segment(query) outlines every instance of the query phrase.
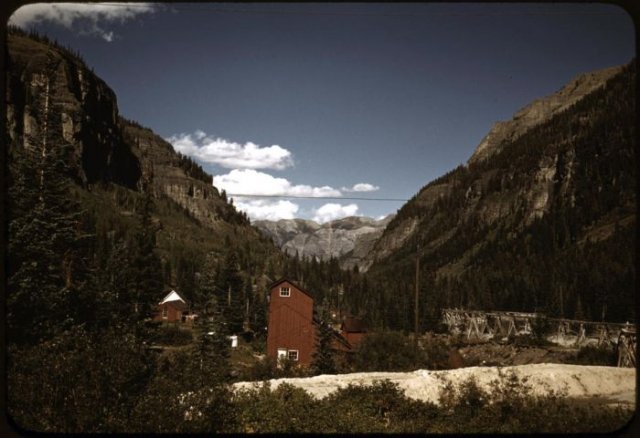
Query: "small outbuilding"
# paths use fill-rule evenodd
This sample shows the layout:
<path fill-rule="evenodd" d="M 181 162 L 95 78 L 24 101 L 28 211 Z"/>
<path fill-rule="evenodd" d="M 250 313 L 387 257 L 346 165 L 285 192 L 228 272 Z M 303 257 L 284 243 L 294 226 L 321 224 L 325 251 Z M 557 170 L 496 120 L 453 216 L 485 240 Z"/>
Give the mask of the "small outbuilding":
<path fill-rule="evenodd" d="M 158 312 L 154 319 L 155 321 L 166 322 L 186 322 L 192 320 L 187 302 L 173 289 L 169 294 L 166 295 L 162 301 L 158 303 Z"/>
<path fill-rule="evenodd" d="M 357 347 L 358 345 L 366 335 L 367 331 L 366 325 L 364 323 L 361 319 L 351 316 L 347 316 L 343 321 L 340 328 L 340 332 L 343 338 L 345 338 L 348 342 L 353 348 Z"/>

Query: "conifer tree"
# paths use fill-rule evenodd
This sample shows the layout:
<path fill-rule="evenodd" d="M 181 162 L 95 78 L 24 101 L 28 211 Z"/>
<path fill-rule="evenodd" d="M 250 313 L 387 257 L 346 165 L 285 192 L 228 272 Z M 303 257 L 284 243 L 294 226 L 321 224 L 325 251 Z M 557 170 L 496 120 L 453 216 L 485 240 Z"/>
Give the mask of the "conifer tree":
<path fill-rule="evenodd" d="M 72 199 L 70 189 L 74 173 L 69 164 L 72 160 L 72 147 L 63 140 L 60 115 L 50 97 L 54 90 L 54 85 L 50 86 L 49 76 L 45 76 L 42 95 L 32 97 L 32 116 L 41 123 L 39 130 L 25 135 L 24 145 L 11 145 L 9 156 L 9 188 L 8 217 L 9 221 L 7 316 L 10 339 L 15 342 L 34 341 L 47 338 L 79 321 L 81 309 L 88 304 L 81 304 L 80 293 L 83 299 L 90 298 L 92 294 L 84 289 L 91 283 L 86 281 L 89 274 L 86 263 L 89 254 L 91 234 L 83 231 L 83 213 L 78 203 Z"/>
<path fill-rule="evenodd" d="M 244 319 L 244 308 L 242 300 L 243 289 L 244 283 L 240 271 L 238 260 L 238 256 L 235 250 L 231 248 L 225 259 L 218 280 L 218 301 L 228 323 L 229 331 L 234 334 L 242 331 Z"/>
<path fill-rule="evenodd" d="M 334 352 L 332 348 L 333 330 L 328 322 L 328 313 L 323 311 L 322 318 L 318 323 L 316 339 L 315 349 L 312 355 L 312 369 L 315 374 L 332 374 L 336 373 L 336 366 L 334 358 Z"/>
<path fill-rule="evenodd" d="M 152 221 L 151 215 L 153 204 L 149 193 L 145 192 L 142 198 L 139 215 L 140 221 L 132 242 L 128 285 L 133 322 L 137 324 L 138 328 L 137 332 L 139 336 L 147 337 L 151 319 L 156 311 L 156 304 L 163 289 L 162 276 L 162 267 L 160 259 L 155 252 L 156 244 L 156 227 Z"/>
<path fill-rule="evenodd" d="M 201 310 L 198 318 L 197 327 L 199 334 L 196 346 L 195 355 L 195 363 L 198 374 L 198 384 L 202 389 L 214 383 L 223 381 L 228 373 L 230 352 L 230 342 L 228 338 L 229 332 L 227 328 L 227 324 L 216 299 L 212 298 Z"/>

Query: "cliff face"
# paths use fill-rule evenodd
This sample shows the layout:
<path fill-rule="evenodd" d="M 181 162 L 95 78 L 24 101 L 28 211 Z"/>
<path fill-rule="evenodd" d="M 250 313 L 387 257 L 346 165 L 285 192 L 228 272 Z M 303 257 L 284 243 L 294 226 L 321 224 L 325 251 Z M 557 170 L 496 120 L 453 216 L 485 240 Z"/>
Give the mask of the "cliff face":
<path fill-rule="evenodd" d="M 603 86 L 607 80 L 620 72 L 621 67 L 614 67 L 580 75 L 557 92 L 549 96 L 536 100 L 515 113 L 512 119 L 508 121 L 500 121 L 496 123 L 482 140 L 468 162 L 472 164 L 486 159 L 500 151 L 504 146 L 513 141 L 535 126 L 540 124 L 562 111 L 568 108 L 586 95 Z"/>
<path fill-rule="evenodd" d="M 379 220 L 363 217 L 349 217 L 329 222 L 321 225 L 313 221 L 300 219 L 271 221 L 255 221 L 254 225 L 259 229 L 287 254 L 292 255 L 297 254 L 301 257 L 307 257 L 319 260 L 327 260 L 332 257 L 339 259 L 341 266 L 346 269 L 351 269 L 356 265 L 361 266 L 366 255 L 391 219 L 391 215 L 383 220 Z"/>
<path fill-rule="evenodd" d="M 108 86 L 88 69 L 81 60 L 64 50 L 22 35 L 10 34 L 8 41 L 7 125 L 10 144 L 25 147 L 36 147 L 45 137 L 52 141 L 63 141 L 74 146 L 78 179 L 84 184 L 91 184 L 100 181 L 108 181 L 134 188 L 140 177 L 140 165 L 123 140 L 119 124 L 116 96 Z"/>
<path fill-rule="evenodd" d="M 113 91 L 85 65 L 79 57 L 60 47 L 19 34 L 9 33 L 8 45 L 7 126 L 10 146 L 28 148 L 63 143 L 72 144 L 74 152 L 73 160 L 77 180 L 84 188 L 96 183 L 114 183 L 135 190 L 141 190 L 144 181 L 151 180 L 155 197 L 165 196 L 178 204 L 205 226 L 214 227 L 221 221 L 248 225 L 248 221 L 221 197 L 211 181 L 192 177 L 181 165 L 181 158 L 168 143 L 151 131 L 119 116 L 116 97 Z"/>
<path fill-rule="evenodd" d="M 152 182 L 152 189 L 155 196 L 166 196 L 175 202 L 201 223 L 210 227 L 214 227 L 221 221 L 236 219 L 237 222 L 244 222 L 241 216 L 225 201 L 221 197 L 219 191 L 212 185 L 211 178 L 207 181 L 190 176 L 180 165 L 180 157 L 176 154 L 171 145 L 150 130 L 121 118 L 120 123 L 122 129 L 124 141 L 131 147 L 131 151 L 141 164 L 142 175 L 149 178 Z"/>

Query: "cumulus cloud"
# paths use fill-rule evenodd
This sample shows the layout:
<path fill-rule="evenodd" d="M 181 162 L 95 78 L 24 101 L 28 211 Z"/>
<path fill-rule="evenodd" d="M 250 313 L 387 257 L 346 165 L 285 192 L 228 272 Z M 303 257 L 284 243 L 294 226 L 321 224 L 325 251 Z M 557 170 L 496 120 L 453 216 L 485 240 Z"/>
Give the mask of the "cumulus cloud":
<path fill-rule="evenodd" d="M 106 41 L 111 42 L 114 38 L 113 31 L 106 29 L 106 25 L 116 23 L 121 24 L 138 16 L 152 13 L 160 6 L 150 3 L 37 3 L 19 7 L 8 20 L 10 24 L 26 29 L 41 22 L 49 22 L 58 24 L 66 28 L 77 31 L 82 34 L 88 34 L 100 36 Z"/>
<path fill-rule="evenodd" d="M 359 183 L 354 185 L 352 188 L 342 187 L 342 190 L 346 192 L 370 192 L 379 190 L 379 187 L 368 183 Z"/>
<path fill-rule="evenodd" d="M 280 200 L 276 201 L 270 200 L 242 200 L 240 201 L 233 201 L 236 208 L 247 213 L 248 216 L 253 220 L 267 220 L 276 221 L 282 219 L 294 219 L 299 209 L 298 205 L 290 201 Z"/>
<path fill-rule="evenodd" d="M 337 203 L 328 203 L 313 211 L 314 213 L 313 220 L 319 223 L 323 223 L 331 221 L 337 219 L 350 216 L 354 216 L 358 210 L 358 206 L 355 204 L 342 205 Z"/>
<path fill-rule="evenodd" d="M 167 141 L 172 144 L 175 150 L 206 163 L 217 164 L 226 168 L 237 169 L 272 169 L 281 170 L 293 165 L 293 159 L 290 151 L 278 145 L 262 147 L 252 142 L 241 144 L 224 139 L 211 137 L 201 130 L 197 130 L 194 134 L 180 134 L 169 137 Z"/>
<path fill-rule="evenodd" d="M 307 185 L 294 185 L 285 178 L 276 178 L 269 174 L 251 169 L 235 169 L 226 174 L 214 176 L 213 183 L 217 188 L 222 189 L 231 194 L 266 195 L 300 196 L 317 197 L 338 197 L 342 195 L 340 191 L 329 186 L 315 187 Z"/>

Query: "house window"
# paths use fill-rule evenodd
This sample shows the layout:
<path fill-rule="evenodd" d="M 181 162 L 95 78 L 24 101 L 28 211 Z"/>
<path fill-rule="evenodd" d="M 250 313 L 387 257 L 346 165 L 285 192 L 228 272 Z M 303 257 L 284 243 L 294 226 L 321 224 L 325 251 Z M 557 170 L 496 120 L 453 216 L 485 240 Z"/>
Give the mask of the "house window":
<path fill-rule="evenodd" d="M 290 288 L 288 287 L 281 287 L 280 290 L 280 296 L 283 297 L 290 297 Z"/>
<path fill-rule="evenodd" d="M 167 318 L 168 314 L 168 310 L 166 306 L 163 306 L 162 311 L 162 316 L 163 318 Z"/>
<path fill-rule="evenodd" d="M 288 353 L 288 359 L 292 361 L 298 361 L 298 350 L 289 350 Z"/>

